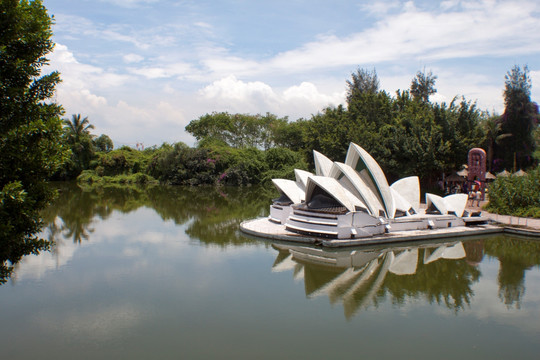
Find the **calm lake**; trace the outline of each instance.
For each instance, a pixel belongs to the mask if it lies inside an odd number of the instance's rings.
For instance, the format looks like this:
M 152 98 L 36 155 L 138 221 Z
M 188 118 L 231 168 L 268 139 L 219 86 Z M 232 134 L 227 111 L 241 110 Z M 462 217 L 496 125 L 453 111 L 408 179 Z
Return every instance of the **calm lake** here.
M 0 287 L 0 357 L 4 359 L 305 359 L 355 358 L 376 359 L 401 358 L 432 359 L 537 359 L 540 353 L 540 241 L 506 236 L 493 236 L 370 248 L 349 248 L 339 251 L 267 241 L 248 237 L 238 231 L 241 220 L 267 215 L 271 199 L 277 195 L 271 188 L 210 188 L 156 187 L 145 189 L 82 189 L 73 184 L 56 184 L 60 190 L 58 200 L 42 214 L 46 223 L 44 237 L 56 241 L 51 251 L 26 257 L 18 264 L 12 277 Z

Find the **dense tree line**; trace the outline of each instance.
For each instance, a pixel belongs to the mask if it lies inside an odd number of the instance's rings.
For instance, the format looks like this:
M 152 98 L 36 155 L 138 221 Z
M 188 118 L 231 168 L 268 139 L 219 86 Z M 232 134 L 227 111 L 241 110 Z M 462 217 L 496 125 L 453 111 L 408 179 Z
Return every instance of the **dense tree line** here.
M 163 183 L 187 185 L 214 184 L 232 184 L 241 185 L 259 183 L 278 176 L 292 178 L 294 167 L 312 169 L 312 150 L 317 150 L 336 161 L 343 161 L 350 142 L 358 143 L 375 157 L 391 181 L 410 175 L 419 175 L 425 187 L 433 185 L 436 179 L 461 167 L 466 161 L 468 151 L 474 147 L 484 147 L 488 154 L 488 168 L 498 172 L 504 168 L 511 169 L 513 157 L 501 158 L 505 140 L 512 139 L 514 145 L 526 144 L 527 153 L 522 147 L 518 155 L 527 154 L 530 167 L 535 164 L 534 152 L 537 146 L 538 136 L 532 135 L 537 127 L 538 110 L 528 96 L 528 70 L 517 67 L 507 74 L 507 108 L 502 116 L 491 115 L 479 109 L 473 101 L 457 96 L 449 103 L 431 103 L 428 97 L 436 92 L 434 74 L 419 71 L 413 79 L 409 90 L 397 90 L 393 96 L 379 89 L 379 80 L 375 70 L 358 69 L 347 82 L 347 104 L 334 107 L 328 107 L 310 118 L 293 121 L 270 114 L 261 115 L 218 113 L 206 114 L 190 122 L 185 129 L 197 139 L 197 146 L 192 148 L 180 143 L 153 148 L 141 153 L 125 148 L 106 153 L 112 149 L 112 143 L 98 143 L 106 134 L 95 140 L 87 130 L 92 126 L 75 114 L 71 121 L 65 120 L 66 139 L 72 150 L 72 158 L 63 166 L 64 174 L 75 176 L 86 169 L 84 180 L 97 181 L 96 176 L 113 176 L 142 173 Z M 517 112 L 511 107 L 518 102 L 514 97 L 527 100 L 528 118 L 520 117 L 520 121 L 527 122 L 530 131 L 523 133 L 508 127 L 510 115 Z M 525 141 L 515 143 L 515 139 L 526 137 Z M 523 89 L 526 96 L 514 88 Z M 273 161 L 278 153 L 279 162 Z M 138 177 L 145 182 L 149 178 Z
M 279 145 L 300 153 L 309 164 L 311 160 L 311 150 L 316 149 L 336 161 L 343 161 L 350 142 L 356 142 L 373 155 L 391 179 L 417 174 L 428 183 L 444 173 L 455 169 L 465 162 L 470 148 L 482 145 L 484 135 L 482 123 L 486 121 L 487 115 L 478 109 L 475 103 L 457 97 L 449 104 L 431 104 L 428 97 L 435 92 L 435 76 L 430 72 L 426 74 L 419 71 L 411 83 L 411 90 L 399 91 L 393 96 L 379 89 L 379 81 L 375 70 L 358 69 L 347 82 L 347 106 L 328 107 L 310 118 L 292 122 L 272 116 L 233 115 L 225 113 L 206 114 L 188 125 L 185 129 L 197 138 L 199 147 L 204 148 L 208 143 L 219 141 L 236 148 L 253 146 L 266 149 L 270 146 Z M 242 125 L 234 126 L 240 121 Z

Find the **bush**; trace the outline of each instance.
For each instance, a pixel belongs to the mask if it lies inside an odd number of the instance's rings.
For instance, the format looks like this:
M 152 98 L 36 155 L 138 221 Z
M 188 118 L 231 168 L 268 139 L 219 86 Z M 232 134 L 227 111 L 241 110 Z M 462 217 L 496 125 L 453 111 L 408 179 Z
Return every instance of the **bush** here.
M 499 177 L 493 182 L 489 188 L 489 203 L 485 209 L 495 213 L 519 216 L 534 217 L 540 218 L 540 167 L 531 171 L 525 176 L 519 176 Z
M 134 184 L 141 185 L 154 184 L 158 182 L 152 177 L 148 175 L 143 173 L 129 174 L 122 174 L 114 176 L 99 176 L 95 171 L 91 170 L 84 170 L 77 178 L 77 182 L 83 184 L 97 185 L 118 184 Z
M 254 148 L 234 148 L 214 142 L 207 147 L 191 148 L 182 143 L 164 146 L 154 156 L 148 165 L 148 173 L 163 183 L 174 185 L 233 185 L 238 186 L 263 183 L 268 181 L 275 177 L 294 178 L 294 168 L 306 169 L 307 165 L 302 156 L 294 151 L 283 148 L 273 148 L 265 151 Z
M 147 167 L 156 151 L 155 149 L 147 149 L 143 151 L 136 150 L 126 146 L 119 149 L 111 151 L 107 153 L 100 153 L 98 158 L 91 168 L 96 169 L 97 173 L 103 176 L 113 176 L 123 174 L 133 174 L 147 171 Z

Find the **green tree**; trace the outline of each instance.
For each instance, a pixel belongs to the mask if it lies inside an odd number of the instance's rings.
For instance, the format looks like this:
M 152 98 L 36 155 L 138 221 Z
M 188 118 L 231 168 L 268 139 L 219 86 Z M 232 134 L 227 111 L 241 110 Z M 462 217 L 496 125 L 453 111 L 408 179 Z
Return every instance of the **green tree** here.
M 377 74 L 374 68 L 372 71 L 358 68 L 356 72 L 351 74 L 351 80 L 346 80 L 347 88 L 347 103 L 350 105 L 356 97 L 362 94 L 367 93 L 377 93 L 379 89 L 379 82 Z
M 273 129 L 274 143 L 276 147 L 282 147 L 290 149 L 294 151 L 301 152 L 306 150 L 306 134 L 305 136 L 308 121 L 304 119 L 299 119 L 293 122 L 282 122 L 276 123 L 276 125 Z
M 82 119 L 80 114 L 73 114 L 71 120 L 66 119 L 65 118 L 63 122 L 65 126 L 67 138 L 69 143 L 76 144 L 81 142 L 85 137 L 90 136 L 90 129 L 94 129 L 94 127 L 89 120 L 87 116 Z
M 435 83 L 437 76 L 433 75 L 430 70 L 427 74 L 424 69 L 424 71 L 418 71 L 415 77 L 411 83 L 411 93 L 414 99 L 422 101 L 426 103 L 429 102 L 429 96 L 437 92 L 435 88 Z
M 408 91 L 397 92 L 397 96 L 393 101 L 394 110 L 392 121 L 381 127 L 378 138 L 379 147 L 381 152 L 379 156 L 381 165 L 388 175 L 390 182 L 402 177 L 413 175 L 418 175 L 424 185 L 431 185 L 443 170 L 445 161 L 448 156 L 449 145 L 444 139 L 441 126 L 437 124 L 431 104 L 416 101 L 412 99 Z
M 500 144 L 502 140 L 512 135 L 510 134 L 503 134 L 501 130 L 502 129 L 500 116 L 491 116 L 484 121 L 482 125 L 484 132 L 484 145 L 486 149 L 487 155 L 487 167 L 488 171 L 492 172 L 493 161 L 494 147 Z
M 97 138 L 93 140 L 93 143 L 96 150 L 102 152 L 109 152 L 113 150 L 114 146 L 113 142 L 110 138 L 110 137 L 104 134 L 102 134 Z
M 441 135 L 440 151 L 438 157 L 442 167 L 442 171 L 446 173 L 454 171 L 467 161 L 467 157 L 468 151 L 472 148 L 479 147 L 484 144 L 484 128 L 482 125 L 486 118 L 487 113 L 479 110 L 474 102 L 468 101 L 463 97 L 459 98 L 457 96 L 448 104 L 444 103 L 436 104 L 417 102 L 430 108 Z
M 61 77 L 56 72 L 41 76 L 41 68 L 48 63 L 46 56 L 54 47 L 51 28 L 54 19 L 49 16 L 41 1 L 13 0 L 1 0 L 0 5 L 0 267 L 0 282 L 8 276 L 12 268 L 6 264 L 6 260 L 13 264 L 25 255 L 48 247 L 48 243 L 36 237 L 41 225 L 39 212 L 53 198 L 53 193 L 47 186 L 46 181 L 65 159 L 67 152 L 61 141 L 62 129 L 61 115 L 63 111 L 61 106 L 50 100 Z
M 65 119 L 63 120 L 66 142 L 70 146 L 72 153 L 71 159 L 66 165 L 68 177 L 77 177 L 81 172 L 89 167 L 90 162 L 94 156 L 94 151 L 93 136 L 89 131 L 95 127 L 89 121 L 88 117 L 81 118 L 81 114 L 73 114 L 71 120 Z
M 348 146 L 352 139 L 349 130 L 349 118 L 346 110 L 341 104 L 337 108 L 329 107 L 323 110 L 323 112 L 313 115 L 309 122 L 306 123 L 305 132 L 306 146 L 309 151 L 314 150 L 319 151 L 334 161 L 344 161 Z
M 526 168 L 532 165 L 534 161 L 533 154 L 535 150 L 536 144 L 534 137 L 534 132 L 537 126 L 539 118 L 538 105 L 530 101 L 530 93 L 532 84 L 527 66 L 521 67 L 517 65 L 506 74 L 504 96 L 505 110 L 501 119 L 501 132 L 513 135 L 502 140 L 501 145 L 496 147 L 496 157 L 501 158 L 506 168 Z
M 192 121 L 186 126 L 186 130 L 196 138 L 199 144 L 199 148 L 214 144 L 225 144 L 232 147 L 239 148 L 244 148 L 255 147 L 264 149 L 268 149 L 276 145 L 276 137 L 278 133 L 288 121 L 287 118 L 279 118 L 273 114 L 267 113 L 266 115 L 232 114 L 225 112 L 208 114 Z

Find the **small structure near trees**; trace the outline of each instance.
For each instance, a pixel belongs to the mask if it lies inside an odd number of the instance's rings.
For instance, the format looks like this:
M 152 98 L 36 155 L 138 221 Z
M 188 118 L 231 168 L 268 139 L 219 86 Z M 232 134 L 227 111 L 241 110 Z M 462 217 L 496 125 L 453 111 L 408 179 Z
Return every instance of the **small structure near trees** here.
M 472 187 L 476 181 L 479 186 L 479 190 L 482 192 L 481 199 L 484 200 L 485 196 L 486 169 L 486 153 L 484 149 L 478 148 L 472 148 L 468 153 L 468 181 L 472 189 Z

